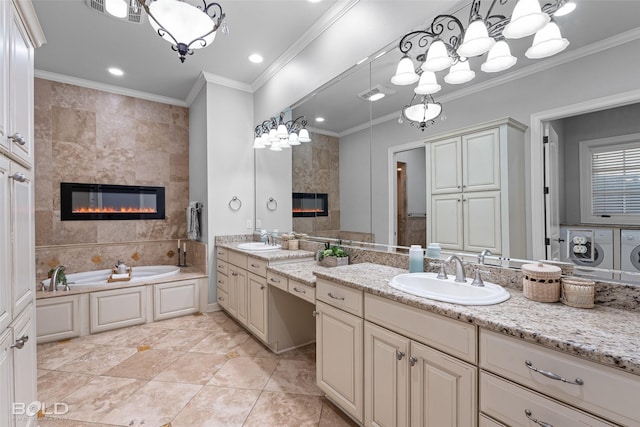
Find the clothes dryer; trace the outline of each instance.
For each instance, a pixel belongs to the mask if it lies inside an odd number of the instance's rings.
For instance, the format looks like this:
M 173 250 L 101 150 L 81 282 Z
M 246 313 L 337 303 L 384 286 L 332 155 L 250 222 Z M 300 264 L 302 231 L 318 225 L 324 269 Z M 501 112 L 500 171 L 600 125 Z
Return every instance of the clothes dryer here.
M 561 237 L 564 241 L 564 245 L 561 251 L 561 261 L 568 262 L 575 264 L 574 275 L 590 277 L 591 276 L 606 279 L 612 279 L 614 275 L 610 272 L 604 271 L 594 271 L 587 268 L 580 267 L 587 267 L 612 270 L 614 266 L 613 243 L 613 230 L 608 228 L 571 227 L 564 226 L 561 229 Z
M 621 230 L 621 244 L 620 257 L 621 255 L 620 268 L 622 270 L 621 279 L 626 282 L 640 283 L 640 230 Z M 624 272 L 633 272 L 639 274 L 629 274 Z

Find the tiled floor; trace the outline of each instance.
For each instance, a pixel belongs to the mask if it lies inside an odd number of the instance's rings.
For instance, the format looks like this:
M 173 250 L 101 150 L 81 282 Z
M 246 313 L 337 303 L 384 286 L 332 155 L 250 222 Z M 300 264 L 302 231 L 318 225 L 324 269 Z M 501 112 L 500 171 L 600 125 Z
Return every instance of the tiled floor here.
M 38 421 L 40 426 L 62 427 L 137 426 L 153 427 L 242 426 L 351 426 L 355 425 L 321 394 L 315 383 L 315 344 L 278 355 L 273 354 L 222 312 L 189 316 L 38 346 L 38 399 L 50 406 L 46 413 L 53 413 L 53 404 L 60 401 L 69 407 L 65 415 L 46 415 Z

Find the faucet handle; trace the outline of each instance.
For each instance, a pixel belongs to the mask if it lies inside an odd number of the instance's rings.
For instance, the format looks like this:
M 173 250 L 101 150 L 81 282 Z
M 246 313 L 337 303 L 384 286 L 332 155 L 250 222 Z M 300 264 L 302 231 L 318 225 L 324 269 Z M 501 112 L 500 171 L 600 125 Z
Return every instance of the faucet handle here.
M 439 273 L 438 271 L 437 279 L 446 280 L 448 279 L 447 272 L 446 274 L 445 267 L 445 263 L 443 262 L 441 263 L 439 263 Z M 438 265 L 438 264 L 434 264 L 437 265 Z
M 475 271 L 475 276 L 471 284 L 472 286 L 483 287 L 485 286 L 481 276 L 481 273 L 490 274 L 492 273 L 490 271 L 482 270 L 478 267 Z

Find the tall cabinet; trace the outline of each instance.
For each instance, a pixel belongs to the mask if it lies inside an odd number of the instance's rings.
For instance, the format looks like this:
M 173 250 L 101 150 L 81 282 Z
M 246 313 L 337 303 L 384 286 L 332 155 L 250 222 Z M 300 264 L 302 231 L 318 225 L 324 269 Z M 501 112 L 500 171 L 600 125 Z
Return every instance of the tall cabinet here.
M 34 182 L 33 157 L 34 151 L 33 110 L 34 48 L 44 43 L 44 36 L 30 1 L 12 1 L 1 0 L 0 5 L 0 426 L 28 426 L 37 424 L 37 412 L 36 375 L 35 290 Z
M 427 177 L 428 241 L 441 243 L 441 248 L 460 251 L 479 252 L 488 248 L 492 253 L 510 257 L 526 257 L 525 230 L 524 134 L 526 126 L 510 118 L 506 118 L 441 136 L 427 141 L 427 153 L 430 172 Z

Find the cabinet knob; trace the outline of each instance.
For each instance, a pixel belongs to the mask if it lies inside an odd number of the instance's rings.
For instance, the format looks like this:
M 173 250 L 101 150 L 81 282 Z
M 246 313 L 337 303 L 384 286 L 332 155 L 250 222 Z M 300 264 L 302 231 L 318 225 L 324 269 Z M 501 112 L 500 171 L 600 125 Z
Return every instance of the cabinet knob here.
M 28 335 L 23 335 L 22 337 L 18 338 L 14 344 L 10 346 L 11 348 L 22 349 L 24 346 L 27 341 L 28 343 L 29 337 Z
M 584 381 L 580 378 L 576 378 L 575 380 L 569 380 L 553 372 L 537 368 L 533 365 L 531 361 L 527 360 L 526 359 L 525 364 L 527 368 L 544 376 L 551 379 L 560 381 L 566 383 L 576 385 L 580 385 L 580 386 L 584 385 Z
M 233 273 L 232 271 L 232 276 L 238 276 L 238 273 L 234 271 Z
M 532 416 L 532 412 L 528 409 L 525 409 L 525 414 L 529 420 L 530 420 L 534 423 L 537 424 L 542 427 L 554 427 L 551 424 L 538 420 Z
M 413 367 L 417 363 L 418 359 L 418 358 L 414 356 L 410 356 L 412 357 L 409 357 L 410 366 Z
M 224 297 L 220 296 L 219 295 L 218 300 L 223 301 L 224 301 Z
M 12 175 L 8 176 L 12 179 L 13 179 L 18 182 L 23 182 L 27 181 L 26 175 L 20 172 L 17 172 Z
M 262 284 L 260 287 L 261 290 L 264 290 L 265 288 L 264 284 L 263 286 Z
M 26 141 L 23 136 L 19 133 L 14 133 L 14 134 L 9 136 L 8 138 L 14 142 L 22 146 L 26 145 Z
M 402 360 L 406 353 L 399 350 L 397 350 L 396 353 L 396 357 L 398 361 Z
M 315 318 L 316 317 L 320 314 L 319 312 L 314 310 L 313 312 L 312 310 L 312 314 Z

